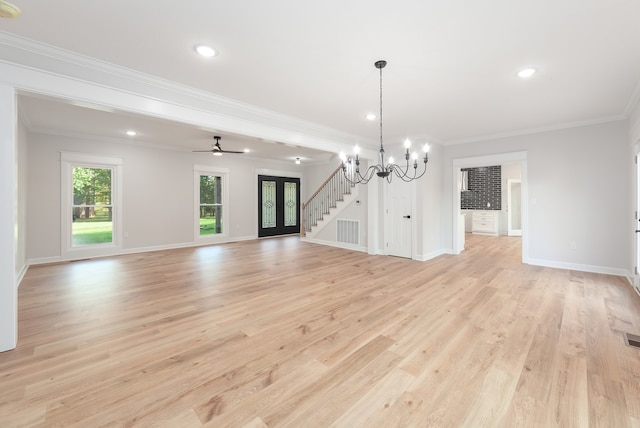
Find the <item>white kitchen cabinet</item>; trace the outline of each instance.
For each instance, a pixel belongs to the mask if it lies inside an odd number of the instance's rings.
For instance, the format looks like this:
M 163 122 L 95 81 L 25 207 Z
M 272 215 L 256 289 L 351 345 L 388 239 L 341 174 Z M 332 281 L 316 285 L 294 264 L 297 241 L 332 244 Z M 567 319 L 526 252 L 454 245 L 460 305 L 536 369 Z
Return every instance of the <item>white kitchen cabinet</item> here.
M 472 220 L 472 233 L 476 234 L 499 235 L 499 210 L 474 210 Z

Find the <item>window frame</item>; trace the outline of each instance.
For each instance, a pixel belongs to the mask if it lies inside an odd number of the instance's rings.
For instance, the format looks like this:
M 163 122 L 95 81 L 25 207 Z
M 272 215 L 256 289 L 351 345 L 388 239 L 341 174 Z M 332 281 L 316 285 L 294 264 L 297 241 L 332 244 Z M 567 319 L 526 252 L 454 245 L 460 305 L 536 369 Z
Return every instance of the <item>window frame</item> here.
M 122 175 L 123 159 L 117 157 L 68 152 L 60 152 L 61 170 L 61 209 L 60 213 L 61 233 L 61 259 L 68 260 L 90 257 L 97 257 L 121 253 L 123 240 L 122 213 Z M 72 243 L 72 223 L 69 219 L 73 208 L 73 171 L 75 167 L 84 168 L 112 169 L 111 184 L 112 227 L 112 242 L 83 245 L 74 247 Z
M 194 222 L 193 228 L 194 238 L 194 242 L 220 242 L 228 239 L 230 226 L 229 221 L 229 169 L 207 165 L 202 165 L 194 164 L 194 198 L 193 202 Z M 205 235 L 200 235 L 200 175 L 213 176 L 218 176 L 221 178 L 222 206 L 222 218 L 223 220 L 221 233 Z

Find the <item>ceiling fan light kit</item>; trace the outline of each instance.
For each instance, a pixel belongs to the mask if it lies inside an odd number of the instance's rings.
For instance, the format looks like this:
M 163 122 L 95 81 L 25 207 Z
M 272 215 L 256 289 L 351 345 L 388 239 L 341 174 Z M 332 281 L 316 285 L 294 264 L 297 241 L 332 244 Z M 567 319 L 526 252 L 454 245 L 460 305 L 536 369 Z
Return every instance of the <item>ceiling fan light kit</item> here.
M 354 150 L 355 158 L 347 158 L 344 153 L 340 153 L 340 157 L 342 161 L 342 166 L 343 174 L 346 180 L 354 184 L 366 184 L 376 175 L 381 178 L 385 178 L 390 183 L 394 175 L 406 182 L 410 182 L 423 176 L 426 171 L 428 160 L 428 154 L 429 148 L 426 143 L 423 148 L 424 156 L 422 159 L 423 166 L 422 171 L 418 174 L 418 156 L 416 152 L 410 153 L 410 148 L 411 142 L 406 138 L 404 145 L 406 150 L 405 155 L 406 165 L 402 167 L 394 163 L 393 157 L 389 157 L 388 163 L 385 165 L 385 153 L 383 145 L 382 120 L 383 116 L 382 89 L 382 70 L 388 63 L 384 60 L 379 60 L 373 64 L 380 72 L 380 137 L 379 164 L 369 166 L 363 176 L 360 171 L 359 149 L 357 145 Z M 411 166 L 410 160 L 414 161 Z

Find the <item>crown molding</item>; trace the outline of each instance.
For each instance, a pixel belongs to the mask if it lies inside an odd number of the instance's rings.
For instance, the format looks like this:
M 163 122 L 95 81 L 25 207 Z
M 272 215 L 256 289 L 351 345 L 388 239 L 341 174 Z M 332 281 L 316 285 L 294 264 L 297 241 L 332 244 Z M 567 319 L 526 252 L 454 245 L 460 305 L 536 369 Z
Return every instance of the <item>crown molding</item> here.
M 639 79 L 631 96 L 624 111 L 624 116 L 628 118 L 632 113 L 635 107 L 640 104 L 640 79 Z
M 547 127 L 533 128 L 522 130 L 481 136 L 449 141 L 442 144 L 443 146 L 447 146 L 494 140 L 502 139 L 506 138 L 530 135 L 567 129 L 599 124 L 625 120 L 628 118 L 623 115 L 608 117 L 587 121 L 571 122 L 549 126 Z
M 37 42 L 8 33 L 0 31 L 0 64 L 6 64 L 18 70 L 14 73 L 0 73 L 0 81 L 7 81 L 23 91 L 105 105 L 111 108 L 173 120 L 178 119 L 166 115 L 166 111 L 161 104 L 169 104 L 183 110 L 191 110 L 209 117 L 213 115 L 220 119 L 217 123 L 192 123 L 197 126 L 204 126 L 258 138 L 266 138 L 307 147 L 338 152 L 354 144 L 367 145 L 368 141 L 358 136 L 348 134 L 322 125 L 255 106 L 126 68 L 73 52 Z M 123 103 L 110 103 L 91 95 L 97 91 L 86 91 L 83 99 L 76 93 L 65 93 L 66 85 L 52 85 L 49 81 L 39 86 L 21 75 L 21 70 L 46 78 L 54 78 L 65 83 L 76 83 L 102 89 L 114 90 L 121 94 Z M 151 102 L 139 104 L 146 105 L 145 110 L 123 101 L 129 96 L 143 97 Z

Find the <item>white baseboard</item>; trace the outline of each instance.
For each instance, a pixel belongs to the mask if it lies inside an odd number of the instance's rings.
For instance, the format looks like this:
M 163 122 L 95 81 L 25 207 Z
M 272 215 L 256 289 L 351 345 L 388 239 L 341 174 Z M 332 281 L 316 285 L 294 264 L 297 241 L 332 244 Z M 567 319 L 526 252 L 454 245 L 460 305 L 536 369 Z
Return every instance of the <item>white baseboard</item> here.
M 625 269 L 590 265 L 579 264 L 560 262 L 545 260 L 529 258 L 527 264 L 561 269 L 603 274 L 618 276 L 628 277 L 630 273 L 629 271 Z
M 93 258 L 98 258 L 111 257 L 121 255 L 142 253 L 169 250 L 183 248 L 208 246 L 250 240 L 259 239 L 255 236 L 245 236 L 225 239 L 224 241 L 212 242 L 192 242 L 172 244 L 124 249 L 109 254 L 105 254 L 98 257 L 90 257 Z M 59 256 L 54 257 L 39 258 L 33 259 L 29 259 L 29 265 L 34 265 L 54 263 L 65 262 L 86 259 L 89 257 L 80 257 L 63 259 L 63 258 Z
M 27 262 L 17 274 L 16 281 L 17 287 L 19 287 L 21 282 L 29 267 L 29 265 Z
M 335 242 L 331 241 L 320 240 L 307 237 L 300 237 L 300 240 L 304 242 L 314 243 L 316 244 L 351 250 L 368 253 L 367 247 L 352 244 Z
M 450 250 L 440 249 L 439 250 L 435 250 L 428 253 L 419 255 L 414 258 L 414 260 L 421 261 L 427 261 L 437 257 L 444 254 L 452 254 L 454 253 Z

